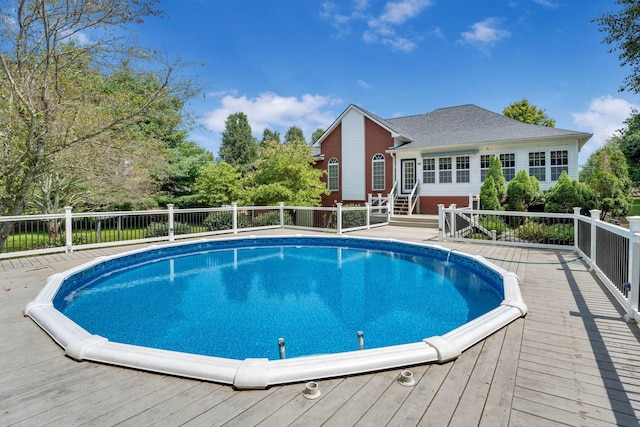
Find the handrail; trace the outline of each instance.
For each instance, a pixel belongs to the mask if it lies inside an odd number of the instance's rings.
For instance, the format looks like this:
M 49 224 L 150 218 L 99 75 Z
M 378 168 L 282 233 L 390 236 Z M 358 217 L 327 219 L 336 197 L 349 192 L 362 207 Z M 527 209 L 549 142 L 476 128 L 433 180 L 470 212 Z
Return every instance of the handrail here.
M 409 196 L 409 200 L 408 215 L 412 215 L 414 207 L 415 207 L 419 198 L 419 191 L 418 193 L 419 186 L 419 182 L 417 179 L 412 190 L 412 191 Z

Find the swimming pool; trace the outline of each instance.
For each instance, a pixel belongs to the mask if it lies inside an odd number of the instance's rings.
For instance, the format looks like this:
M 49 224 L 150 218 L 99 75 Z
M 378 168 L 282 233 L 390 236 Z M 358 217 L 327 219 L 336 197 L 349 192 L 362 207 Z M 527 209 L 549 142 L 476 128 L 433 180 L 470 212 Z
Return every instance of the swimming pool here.
M 322 378 L 434 361 L 443 362 L 457 357 L 463 350 L 527 312 L 519 291 L 517 277 L 479 258 L 436 247 L 393 241 L 346 237 L 279 236 L 205 240 L 148 248 L 94 261 L 50 278 L 42 292 L 25 310 L 71 357 L 232 384 L 238 388 L 263 388 L 273 384 Z M 421 315 L 441 309 L 442 304 L 428 305 L 434 293 L 445 293 L 453 290 L 453 309 L 446 308 L 437 326 Z M 106 295 L 121 296 L 134 292 L 123 299 L 138 302 L 119 313 L 122 298 L 113 302 L 97 299 Z M 259 331 L 272 324 L 276 326 L 267 341 L 251 348 Z M 177 332 L 178 325 L 185 312 L 196 312 L 196 322 Z M 381 271 L 395 270 L 402 282 L 412 283 L 410 287 L 399 288 Z M 278 336 L 284 336 L 287 343 L 287 359 L 278 359 Z M 160 317 L 169 319 L 169 327 L 152 328 L 159 320 L 151 315 L 156 306 Z M 271 264 L 271 271 L 253 271 L 247 267 L 260 262 Z M 169 296 L 156 293 L 158 281 L 168 282 Z M 192 274 L 199 269 L 211 283 L 199 284 Z M 97 304 L 112 316 L 87 315 Z M 364 350 L 358 350 L 357 333 L 360 329 L 365 331 Z M 144 274 L 126 283 L 122 278 L 141 268 Z M 130 326 L 137 331 L 130 336 L 119 334 L 119 326 Z M 232 340 L 224 346 L 209 348 L 202 343 Z M 346 272 L 357 260 L 363 267 L 354 273 Z M 235 316 L 238 322 L 222 325 L 222 319 Z M 159 301 L 169 299 L 173 302 L 160 309 Z M 266 276 L 273 276 L 273 283 L 261 283 Z M 280 306 L 275 315 L 269 311 L 269 306 Z M 394 333 L 381 333 L 377 328 L 392 329 Z M 105 327 L 105 319 L 116 320 Z M 147 339 L 159 336 L 159 343 Z M 461 292 L 470 286 L 472 293 Z M 428 275 L 434 267 L 437 275 Z M 220 256 L 213 261 L 211 253 Z

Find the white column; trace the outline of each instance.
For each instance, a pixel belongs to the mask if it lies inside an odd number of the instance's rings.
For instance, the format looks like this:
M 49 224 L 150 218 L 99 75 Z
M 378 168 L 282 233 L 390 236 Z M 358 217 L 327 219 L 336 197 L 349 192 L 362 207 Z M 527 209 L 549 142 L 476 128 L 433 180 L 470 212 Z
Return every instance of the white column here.
M 67 206 L 63 209 L 65 209 L 65 237 L 66 253 L 70 253 L 73 251 L 72 242 L 72 206 Z
M 169 204 L 167 205 L 168 209 L 168 237 L 169 241 L 173 241 L 175 240 L 174 227 L 174 204 Z
M 628 280 L 631 286 L 630 290 L 627 297 L 628 305 L 628 312 L 624 319 L 630 322 L 634 318 L 634 313 L 638 313 L 639 306 L 640 292 L 640 243 L 637 242 L 636 236 L 640 237 L 640 216 L 627 217 L 630 231 L 629 242 L 629 261 Z

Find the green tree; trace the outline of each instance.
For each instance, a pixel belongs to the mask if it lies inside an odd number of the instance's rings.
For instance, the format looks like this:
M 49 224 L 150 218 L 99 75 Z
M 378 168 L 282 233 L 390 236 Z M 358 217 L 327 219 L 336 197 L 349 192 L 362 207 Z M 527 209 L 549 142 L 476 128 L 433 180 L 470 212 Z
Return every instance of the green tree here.
M 598 207 L 601 211 L 601 219 L 605 219 L 608 214 L 615 218 L 627 215 L 632 203 L 632 198 L 631 194 L 632 184 L 629 178 L 626 161 L 623 153 L 612 146 L 606 146 L 598 150 L 595 160 L 594 172 L 587 182 L 587 183 L 598 196 Z
M 500 209 L 500 205 L 503 203 L 507 193 L 504 176 L 502 172 L 502 162 L 496 156 L 492 156 L 489 160 L 489 169 L 487 170 L 487 174 L 480 190 L 480 202 L 483 207 L 483 209 L 496 210 Z M 497 206 L 493 198 L 494 194 L 498 201 Z M 486 200 L 481 199 L 484 192 Z M 492 206 L 492 208 L 490 209 L 486 206 Z M 488 188 L 493 186 L 493 189 Z
M 510 182 L 507 188 L 507 210 L 526 212 L 531 205 L 542 198 L 542 193 L 539 181 L 533 176 L 529 176 L 525 170 L 520 170 Z
M 325 131 L 323 129 L 319 128 L 313 132 L 311 139 L 311 145 L 312 145 L 323 135 Z
M 625 120 L 624 124 L 624 128 L 611 138 L 611 144 L 621 150 L 625 157 L 627 162 L 630 178 L 635 186 L 640 185 L 640 114 L 634 109 L 630 117 Z
M 258 148 L 256 140 L 252 133 L 246 114 L 238 112 L 228 116 L 225 122 L 225 129 L 222 133 L 222 141 L 219 153 L 219 159 L 229 164 L 238 168 L 242 173 L 246 173 L 257 158 L 258 154 Z
M 615 4 L 622 6 L 622 9 L 614 13 L 606 13 L 593 21 L 599 25 L 599 31 L 607 33 L 603 41 L 612 47 L 609 52 L 620 51 L 618 58 L 622 67 L 628 66 L 631 67 L 631 72 L 625 79 L 619 91 L 629 90 L 635 93 L 640 93 L 640 0 L 616 0 Z
M 268 128 L 264 128 L 262 139 L 259 145 L 263 146 L 266 142 L 270 141 L 274 141 L 279 143 L 281 142 L 280 133 L 277 131 L 273 131 Z
M 239 201 L 243 191 L 241 179 L 241 175 L 235 167 L 223 161 L 216 163 L 212 163 L 202 169 L 196 183 L 196 187 L 199 200 L 209 206 L 213 207 L 217 207 Z
M 482 209 L 487 210 L 501 210 L 501 205 L 500 201 L 495 184 L 494 178 L 491 176 L 487 176 L 481 188 L 480 193 L 480 201 Z
M 598 207 L 597 196 L 593 190 L 585 183 L 570 179 L 566 171 L 563 171 L 555 184 L 546 191 L 545 198 L 545 203 L 544 208 L 545 212 L 568 213 L 573 213 L 573 207 L 581 207 L 581 215 L 588 215 L 589 211 Z
M 164 206 L 171 203 L 181 208 L 195 207 L 200 204 L 195 188 L 201 170 L 214 162 L 214 157 L 212 153 L 199 146 L 194 142 L 190 141 L 186 141 L 176 145 L 169 153 L 169 167 L 167 175 L 162 180 L 162 185 L 161 187 L 162 195 L 155 197 L 159 205 Z
M 291 126 L 287 131 L 284 138 L 284 142 L 285 144 L 289 144 L 295 141 L 300 141 L 306 143 L 306 142 L 302 129 L 299 128 L 295 126 Z
M 117 145 L 123 154 L 134 145 L 118 139 L 126 127 L 134 124 L 155 105 L 174 95 L 187 97 L 190 93 L 190 81 L 179 82 L 174 79 L 177 64 L 163 64 L 153 52 L 128 43 L 125 39 L 132 25 L 139 23 L 146 17 L 159 14 L 156 0 L 128 2 L 99 0 L 78 2 L 39 0 L 3 0 L 0 8 L 3 17 L 0 21 L 0 137 L 0 215 L 18 215 L 22 213 L 41 176 L 57 172 L 56 163 L 72 156 L 72 151 L 86 156 L 87 164 L 97 163 L 95 154 L 100 145 Z M 105 90 L 105 77 L 133 67 L 154 70 L 153 76 L 158 85 L 148 91 L 128 91 L 124 85 L 115 94 Z M 132 167 L 137 162 L 130 162 L 111 172 L 123 175 L 125 169 L 131 175 L 139 170 Z M 5 223 L 0 229 L 0 248 L 9 225 Z M 90 157 L 88 146 L 96 147 Z
M 301 140 L 294 140 L 287 144 L 280 144 L 276 142 L 267 142 L 261 153 L 254 170 L 246 176 L 245 185 L 247 202 L 254 205 L 276 205 L 280 202 L 290 205 L 305 206 L 320 206 L 322 195 L 329 194 L 325 183 L 320 180 L 325 172 L 313 167 L 311 147 Z
M 514 102 L 505 107 L 503 111 L 503 115 L 528 124 L 540 125 L 550 127 L 555 127 L 555 120 L 547 116 L 545 110 L 538 109 L 536 105 L 532 104 L 524 97 L 522 100 Z

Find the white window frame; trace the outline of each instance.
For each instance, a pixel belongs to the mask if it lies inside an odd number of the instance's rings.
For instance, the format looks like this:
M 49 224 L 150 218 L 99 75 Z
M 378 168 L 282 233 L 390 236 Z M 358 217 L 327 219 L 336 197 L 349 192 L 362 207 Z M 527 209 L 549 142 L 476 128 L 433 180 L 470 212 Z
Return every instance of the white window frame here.
M 537 178 L 539 182 L 546 182 L 546 151 L 537 151 L 535 152 L 529 152 L 529 175 Z
M 440 157 L 438 160 L 438 183 L 453 183 L 453 165 L 454 165 L 452 157 Z
M 456 174 L 456 183 L 470 183 L 470 156 L 457 156 L 455 166 Z M 462 165 L 463 167 L 459 167 Z
M 511 181 L 515 177 L 516 173 L 516 157 L 515 153 L 504 153 L 500 154 L 498 158 L 500 159 L 502 166 L 502 171 L 506 182 Z
M 480 178 L 482 183 L 486 180 L 486 176 L 490 166 L 491 157 L 495 156 L 491 154 L 484 154 L 480 156 Z
M 333 157 L 328 161 L 327 174 L 327 186 L 329 191 L 334 192 L 339 191 L 339 163 L 337 158 Z
M 372 161 L 372 191 L 384 191 L 386 186 L 385 160 L 385 158 L 383 154 L 378 153 L 373 156 Z
M 569 172 L 569 155 L 568 150 L 554 150 L 550 152 L 550 175 L 551 181 L 557 181 L 563 171 Z
M 436 158 L 423 158 L 423 184 L 436 184 Z

